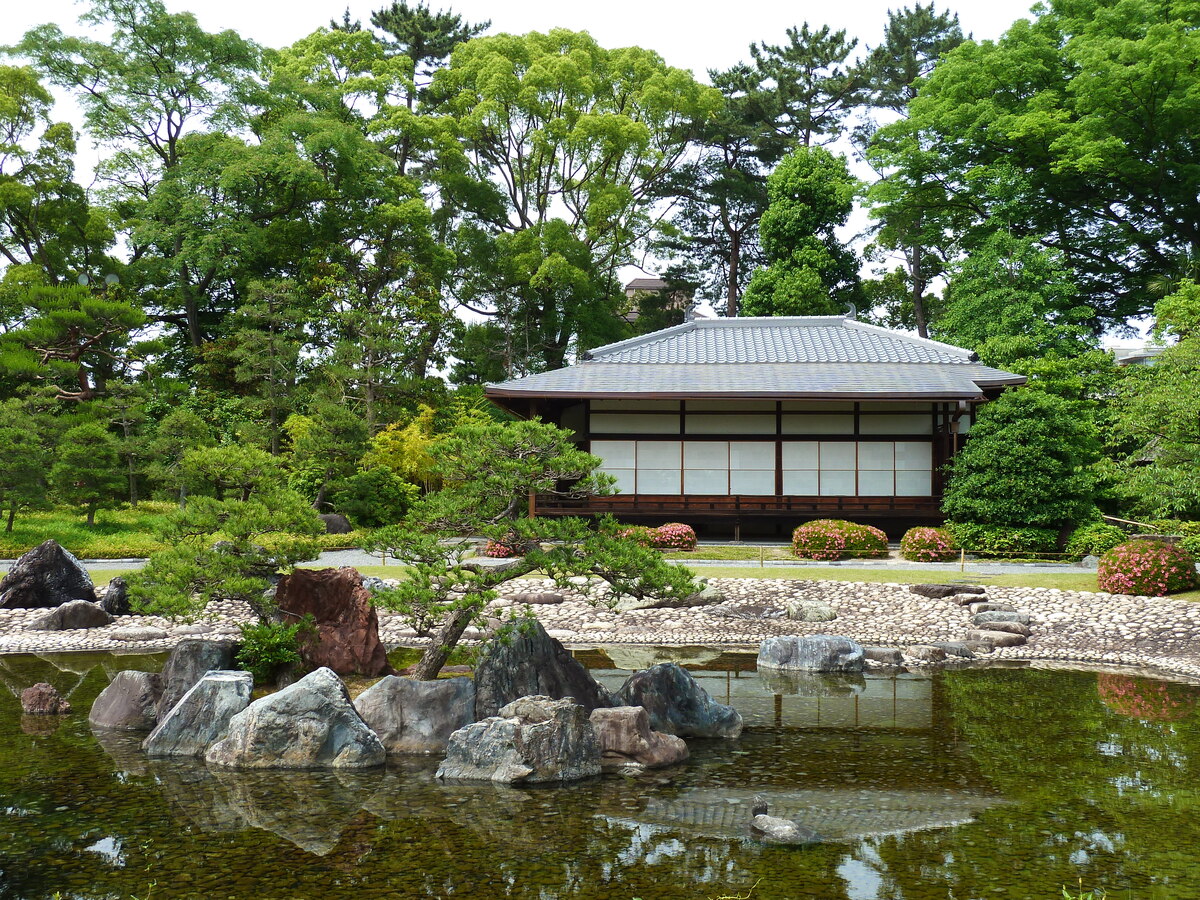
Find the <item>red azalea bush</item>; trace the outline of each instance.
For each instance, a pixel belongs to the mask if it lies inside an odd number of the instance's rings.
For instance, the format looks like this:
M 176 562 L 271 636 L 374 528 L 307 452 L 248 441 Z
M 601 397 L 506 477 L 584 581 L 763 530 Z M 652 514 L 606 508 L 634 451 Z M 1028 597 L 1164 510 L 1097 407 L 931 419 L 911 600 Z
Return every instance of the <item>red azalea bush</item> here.
M 841 520 L 814 520 L 798 527 L 793 533 L 793 550 L 797 556 L 817 560 L 835 560 L 845 558 L 875 558 L 886 557 L 888 551 L 886 535 L 877 528 Z
M 957 558 L 960 547 L 952 532 L 945 528 L 925 527 L 915 527 L 908 530 L 901 539 L 900 550 L 902 558 L 912 561 L 928 562 L 949 561 Z
M 483 552 L 484 556 L 495 558 L 509 558 L 519 556 L 523 556 L 538 545 L 534 542 L 524 541 L 514 535 L 500 539 L 488 539 Z
M 656 548 L 683 551 L 693 551 L 697 544 L 696 533 L 692 527 L 681 523 L 668 523 L 651 530 L 651 546 Z
M 1190 589 L 1197 585 L 1196 559 L 1182 547 L 1160 541 L 1134 540 L 1116 546 L 1102 555 L 1098 567 L 1098 581 L 1100 589 L 1105 592 L 1132 595 L 1161 596 Z
M 1145 721 L 1171 722 L 1186 718 L 1196 705 L 1197 700 L 1194 690 L 1183 685 L 1113 674 L 1099 674 L 1097 681 L 1098 694 L 1105 705 L 1119 714 Z

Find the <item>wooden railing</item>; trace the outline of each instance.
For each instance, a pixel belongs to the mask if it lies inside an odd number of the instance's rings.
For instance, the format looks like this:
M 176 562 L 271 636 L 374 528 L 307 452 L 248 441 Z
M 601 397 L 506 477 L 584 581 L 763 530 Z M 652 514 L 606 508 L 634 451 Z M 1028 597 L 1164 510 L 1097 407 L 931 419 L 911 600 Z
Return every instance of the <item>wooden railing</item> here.
M 620 494 L 590 498 L 586 501 L 564 501 L 558 498 L 538 497 L 536 508 L 538 515 L 595 515 L 609 513 L 623 518 L 633 516 L 661 517 L 666 516 L 728 518 L 761 518 L 804 515 L 838 517 L 902 517 L 940 518 L 940 497 L 838 497 L 727 495 L 654 495 Z

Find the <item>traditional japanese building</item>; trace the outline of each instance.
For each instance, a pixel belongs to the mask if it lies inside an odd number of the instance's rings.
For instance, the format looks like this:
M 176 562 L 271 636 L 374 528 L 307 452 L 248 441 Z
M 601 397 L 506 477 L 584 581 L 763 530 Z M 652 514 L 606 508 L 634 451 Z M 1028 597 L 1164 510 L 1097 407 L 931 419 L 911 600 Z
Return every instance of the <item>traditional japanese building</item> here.
M 603 470 L 615 476 L 620 494 L 592 499 L 586 506 L 541 503 L 535 509 L 541 515 L 613 513 L 630 521 L 733 525 L 761 522 L 785 528 L 819 516 L 871 520 L 886 527 L 938 521 L 943 467 L 969 431 L 976 407 L 1026 378 L 983 365 L 971 351 L 838 317 L 702 319 L 596 349 L 576 365 L 487 386 L 487 397 L 520 417 L 539 417 L 573 431 L 582 447 L 604 460 Z

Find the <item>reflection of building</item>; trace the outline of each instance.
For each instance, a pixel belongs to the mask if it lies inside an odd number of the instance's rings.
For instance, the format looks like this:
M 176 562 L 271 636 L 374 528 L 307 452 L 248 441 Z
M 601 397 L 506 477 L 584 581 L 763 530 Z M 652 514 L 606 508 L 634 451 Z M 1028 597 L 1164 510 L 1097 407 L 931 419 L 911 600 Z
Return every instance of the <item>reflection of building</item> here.
M 982 365 L 971 351 L 834 316 L 724 319 L 693 321 L 596 349 L 577 365 L 486 386 L 490 400 L 520 416 L 537 416 L 573 431 L 581 445 L 603 460 L 602 470 L 615 478 L 621 494 L 591 499 L 587 506 L 539 506 L 541 515 L 611 513 L 630 519 L 741 524 L 756 520 L 790 524 L 819 517 L 889 520 L 907 524 L 938 519 L 943 465 L 957 449 L 959 436 L 968 430 L 976 407 L 1026 378 Z

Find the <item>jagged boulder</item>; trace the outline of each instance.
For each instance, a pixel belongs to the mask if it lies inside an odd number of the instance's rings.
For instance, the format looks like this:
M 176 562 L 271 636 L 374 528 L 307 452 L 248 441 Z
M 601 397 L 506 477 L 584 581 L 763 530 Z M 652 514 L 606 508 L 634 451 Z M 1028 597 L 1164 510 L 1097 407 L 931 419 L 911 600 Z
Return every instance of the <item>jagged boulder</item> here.
M 662 663 L 630 676 L 615 696 L 625 705 L 642 707 L 647 710 L 650 727 L 656 731 L 677 736 L 735 738 L 740 735 L 743 725 L 742 717 L 733 707 L 716 703 L 689 672 L 676 663 Z
M 101 591 L 99 602 L 101 607 L 110 615 L 115 617 L 131 615 L 132 611 L 128 594 L 128 588 L 125 578 L 119 576 L 110 580 L 106 587 Z
M 341 680 L 332 670 L 322 667 L 282 690 L 257 700 L 231 718 L 226 736 L 208 748 L 205 758 L 209 765 L 255 769 L 362 768 L 382 765 L 387 757 L 381 741 L 358 715 Z
M 862 646 L 846 637 L 823 636 L 780 636 L 768 638 L 760 644 L 757 664 L 759 668 L 786 669 L 813 672 L 861 672 L 864 668 L 864 652 Z
M 486 648 L 475 673 L 476 695 L 476 714 L 479 719 L 496 715 L 502 707 L 521 697 L 537 695 L 558 699 L 570 697 L 583 706 L 588 715 L 593 709 L 613 706 L 613 700 L 607 689 L 594 680 L 585 667 L 568 652 L 558 640 L 550 637 L 540 623 L 534 619 L 503 639 L 493 639 Z
M 49 631 L 61 631 L 102 627 L 113 623 L 113 618 L 97 603 L 86 600 L 71 600 L 55 608 L 50 612 L 37 618 L 26 626 L 28 630 Z
M 363 692 L 354 701 L 355 708 L 364 721 L 378 736 L 388 753 L 440 753 L 445 751 L 451 734 L 476 720 L 475 707 L 475 685 L 472 679 L 463 677 L 426 681 L 388 675 Z
M 163 690 L 158 709 L 158 716 L 160 720 L 211 670 L 234 670 L 234 660 L 237 644 L 230 640 L 208 640 L 197 638 L 190 638 L 179 642 L 171 651 L 161 673 Z
M 683 738 L 651 730 L 648 713 L 642 706 L 595 709 L 589 716 L 600 744 L 602 769 L 636 769 L 655 768 L 677 764 L 687 759 L 690 754 Z
M 143 742 L 142 747 L 151 756 L 202 756 L 211 745 L 223 736 L 231 718 L 249 705 L 253 686 L 253 678 L 250 673 L 238 671 L 208 671 L 185 693 L 183 697 L 159 718 L 159 722 Z
M 71 711 L 71 705 L 51 684 L 43 682 L 33 685 L 23 690 L 20 697 L 22 712 L 28 715 L 51 715 L 66 714 Z
M 530 696 L 518 699 L 500 709 L 500 715 L 471 724 L 451 734 L 445 758 L 437 770 L 437 778 L 445 780 L 468 780 L 510 783 L 566 782 L 601 774 L 601 752 L 596 733 L 583 706 L 569 699 Z
M 94 728 L 131 731 L 149 731 L 155 726 L 158 702 L 162 693 L 162 683 L 159 674 L 128 670 L 117 673 L 110 683 L 95 699 L 89 715 L 89 722 Z
M 320 514 L 318 517 L 324 525 L 327 534 L 336 535 L 342 535 L 352 533 L 353 527 L 345 515 L 330 513 L 328 514 Z
M 337 569 L 298 569 L 280 579 L 276 589 L 275 600 L 281 612 L 293 621 L 310 614 L 315 619 L 317 635 L 302 646 L 301 653 L 308 666 L 326 667 L 339 674 L 357 674 L 377 676 L 391 673 L 384 647 L 379 637 L 377 613 L 371 603 L 371 593 L 363 586 L 361 574 L 350 566 Z
M 73 600 L 95 601 L 95 590 L 89 575 L 79 560 L 54 540 L 48 540 L 20 557 L 0 582 L 0 609 L 18 609 L 51 608 Z

